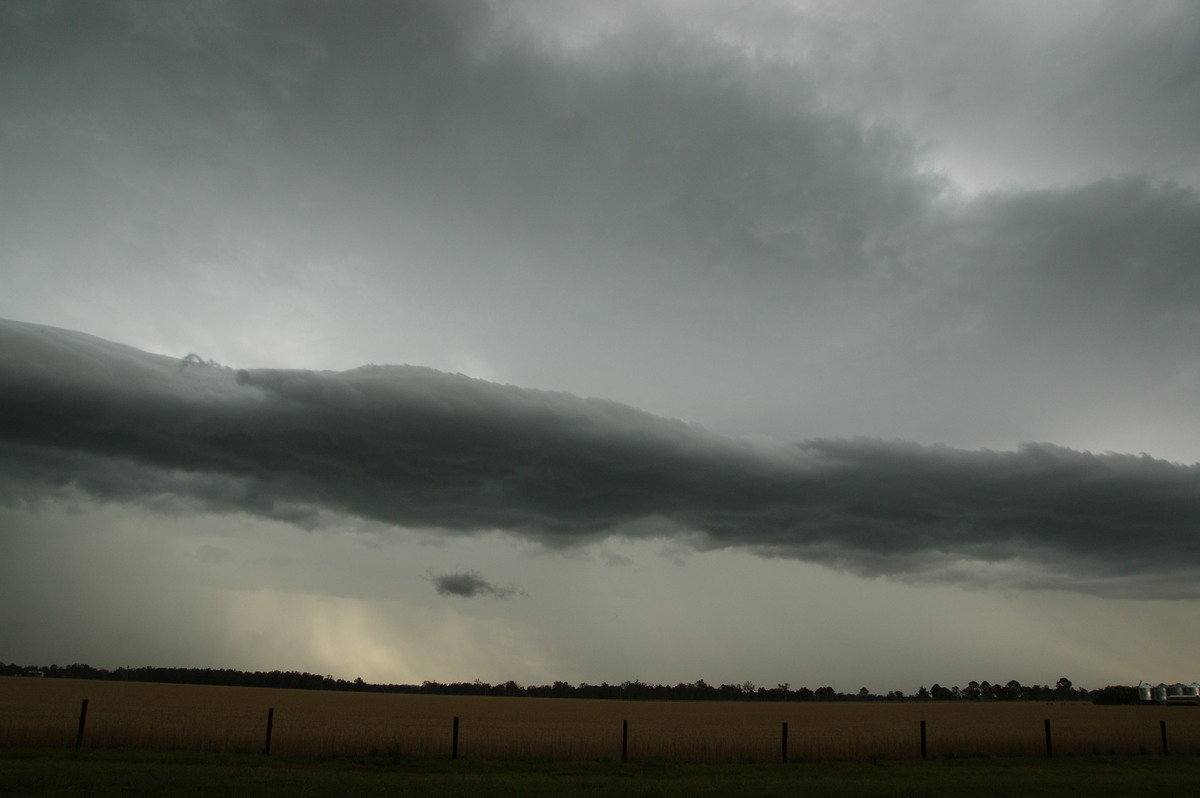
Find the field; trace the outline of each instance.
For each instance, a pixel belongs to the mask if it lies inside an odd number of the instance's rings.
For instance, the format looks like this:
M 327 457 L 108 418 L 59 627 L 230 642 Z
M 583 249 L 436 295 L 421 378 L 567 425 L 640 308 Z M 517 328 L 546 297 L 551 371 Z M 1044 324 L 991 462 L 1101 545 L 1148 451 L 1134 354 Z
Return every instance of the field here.
M 459 718 L 458 756 L 463 759 L 551 758 L 569 760 L 617 760 L 621 757 L 622 724 L 628 722 L 628 758 L 635 761 L 779 761 L 782 757 L 782 723 L 788 723 L 788 761 L 919 759 L 921 721 L 926 721 L 928 757 L 1046 755 L 1044 721 L 1051 721 L 1054 755 L 1099 754 L 1163 754 L 1160 721 L 1166 721 L 1171 754 L 1200 754 L 1200 707 L 1102 707 L 1086 703 L 964 702 L 884 703 L 652 702 L 380 694 L 46 679 L 0 678 L 0 747 L 75 747 L 82 699 L 88 700 L 84 748 L 237 752 L 258 752 L 265 746 L 268 710 L 274 710 L 270 752 L 281 755 L 381 756 L 392 761 L 451 757 L 454 717 Z

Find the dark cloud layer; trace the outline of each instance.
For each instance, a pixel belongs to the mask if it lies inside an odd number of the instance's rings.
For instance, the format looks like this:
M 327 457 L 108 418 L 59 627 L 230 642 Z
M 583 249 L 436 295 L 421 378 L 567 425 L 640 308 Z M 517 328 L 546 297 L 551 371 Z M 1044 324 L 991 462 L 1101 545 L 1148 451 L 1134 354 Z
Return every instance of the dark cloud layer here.
M 241 370 L 147 354 L 82 334 L 8 321 L 0 327 L 0 455 L 5 479 L 0 494 L 8 503 L 34 501 L 49 489 L 74 486 L 102 499 L 170 508 L 174 502 L 197 502 L 209 508 L 252 513 L 319 526 L 321 513 L 349 514 L 390 524 L 441 529 L 462 534 L 497 528 L 556 547 L 579 544 L 610 535 L 687 535 L 704 547 L 744 547 L 766 555 L 815 560 L 860 573 L 1003 582 L 1145 596 L 1198 595 L 1191 578 L 1200 570 L 1200 467 L 1123 454 L 1093 454 L 1033 443 L 1012 451 L 968 451 L 873 439 L 815 440 L 793 445 L 730 438 L 608 401 L 517 388 L 411 366 L 368 366 L 344 372 Z
M 0 194 L 0 255 L 7 280 L 0 315 L 91 330 L 152 348 L 221 347 L 220 357 L 273 365 L 401 360 L 496 374 L 516 383 L 614 397 L 725 430 L 782 436 L 866 434 L 1006 447 L 1026 437 L 1183 456 L 1200 445 L 1192 420 L 1200 394 L 1194 253 L 1200 246 L 1200 202 L 1187 172 L 1166 167 L 1195 159 L 1197 4 L 1153 4 L 1153 14 L 1110 3 L 1045 11 L 936 4 L 898 11 L 885 4 L 757 4 L 733 15 L 699 4 L 681 25 L 664 9 L 621 10 L 611 29 L 572 49 L 538 27 L 541 17 L 587 32 L 585 8 L 526 12 L 507 4 L 267 2 L 4 3 L 0 10 L 0 166 L 11 189 Z M 1104 180 L 967 197 L 922 154 L 932 138 L 964 130 L 1008 139 L 1002 119 L 1050 147 L 1033 155 L 1092 152 Z M 1141 156 L 1165 149 L 1175 154 L 1140 173 Z M 1155 436 L 1120 432 L 1153 415 Z M 1123 128 L 1125 147 L 1087 141 Z M 146 313 L 186 302 L 187 313 Z
M 0 16 L 0 41 L 7 43 L 0 93 L 22 122 L 4 134 L 12 165 L 30 185 L 52 193 L 63 181 L 96 201 L 111 191 L 138 217 L 127 242 L 145 256 L 174 243 L 202 253 L 218 246 L 208 237 L 244 228 L 238 214 L 249 214 L 259 229 L 305 237 L 304 247 L 333 252 L 350 245 L 373 255 L 401 243 L 382 223 L 412 215 L 431 222 L 446 216 L 510 247 L 513 228 L 545 250 L 565 254 L 583 243 L 684 249 L 699 264 L 728 266 L 731 255 L 751 269 L 808 267 L 859 256 L 861 248 L 883 246 L 939 186 L 914 173 L 912 143 L 892 130 L 862 130 L 852 118 L 826 114 L 806 102 L 805 78 L 793 70 L 757 66 L 712 43 L 647 18 L 645 33 L 565 58 L 484 3 L 407 2 L 381 4 L 264 3 L 211 6 L 141 3 L 19 7 Z M 4 208 L 53 251 L 52 231 L 37 223 L 27 201 Z M 202 204 L 212 191 L 228 200 L 225 212 L 203 206 L 204 221 L 181 225 L 175 212 Z M 113 219 L 104 206 L 83 208 L 71 222 L 97 234 Z M 151 195 L 171 196 L 168 214 L 145 201 Z M 85 84 L 76 78 L 90 64 L 103 65 Z

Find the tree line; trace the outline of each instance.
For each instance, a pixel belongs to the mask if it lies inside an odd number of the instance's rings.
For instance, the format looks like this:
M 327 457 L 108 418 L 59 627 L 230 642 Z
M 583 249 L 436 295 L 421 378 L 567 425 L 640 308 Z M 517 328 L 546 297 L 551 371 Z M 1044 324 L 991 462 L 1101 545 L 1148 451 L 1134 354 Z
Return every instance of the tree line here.
M 782 683 L 770 688 L 758 687 L 751 683 L 711 685 L 702 680 L 672 685 L 628 681 L 617 684 L 571 684 L 560 680 L 548 685 L 521 685 L 513 680 L 494 685 L 480 680 L 445 683 L 427 680 L 421 684 L 371 684 L 360 678 L 350 681 L 329 676 L 295 671 L 248 671 L 206 668 L 124 667 L 110 670 L 83 664 L 36 666 L 0 663 L 0 676 L 20 676 L 278 688 L 451 695 L 645 700 L 834 702 L 869 701 L 1090 701 L 1103 704 L 1137 704 L 1137 688 L 1130 686 L 1111 686 L 1095 690 L 1077 688 L 1064 676 L 1053 685 L 1022 685 L 1014 679 L 1003 684 L 972 680 L 964 687 L 923 686 L 909 695 L 897 690 L 878 695 L 863 687 L 855 693 L 841 693 L 828 686 L 811 689 Z

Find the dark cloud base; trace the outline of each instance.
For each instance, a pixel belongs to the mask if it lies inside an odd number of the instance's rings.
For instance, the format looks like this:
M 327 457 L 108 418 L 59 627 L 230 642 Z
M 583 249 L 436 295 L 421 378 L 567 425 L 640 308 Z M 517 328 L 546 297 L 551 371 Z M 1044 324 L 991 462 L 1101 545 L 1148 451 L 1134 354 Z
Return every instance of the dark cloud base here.
M 153 355 L 81 334 L 14 321 L 0 323 L 0 500 L 27 503 L 70 485 L 102 500 L 138 503 L 170 510 L 190 504 L 209 509 L 245 512 L 319 527 L 322 513 L 347 514 L 390 524 L 467 534 L 496 528 L 552 546 L 577 545 L 612 535 L 689 535 L 707 547 L 744 547 L 764 555 L 809 559 L 863 574 L 972 581 L 1003 570 L 1007 583 L 1143 596 L 1200 595 L 1187 578 L 1200 568 L 1200 467 L 1123 454 L 1094 454 L 1032 443 L 1013 451 L 969 451 L 874 439 L 814 440 L 792 445 L 729 438 L 612 402 L 513 387 L 412 366 L 368 366 L 344 372 L 228 369 L 190 357 L 181 360 Z M 452 577 L 445 590 L 466 596 Z

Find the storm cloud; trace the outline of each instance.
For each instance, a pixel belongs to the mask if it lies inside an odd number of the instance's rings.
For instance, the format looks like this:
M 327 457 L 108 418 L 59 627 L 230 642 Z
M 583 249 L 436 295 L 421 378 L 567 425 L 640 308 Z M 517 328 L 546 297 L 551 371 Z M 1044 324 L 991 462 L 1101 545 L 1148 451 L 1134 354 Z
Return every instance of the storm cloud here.
M 241 511 L 319 527 L 322 512 L 462 534 L 499 529 L 553 547 L 574 546 L 611 536 L 682 536 L 702 548 L 743 547 L 761 554 L 811 560 L 864 574 L 937 579 L 980 579 L 1147 596 L 1197 594 L 1186 582 L 1200 570 L 1200 468 L 1136 455 L 1080 452 L 1045 444 L 1027 444 L 1014 451 L 972 451 L 875 439 L 811 440 L 793 444 L 728 437 L 608 401 L 513 387 L 412 366 L 367 366 L 344 372 L 235 369 L 143 353 L 76 333 L 5 321 L 0 346 L 0 414 L 8 501 L 28 501 L 43 486 L 74 486 L 99 498 L 167 507 L 172 497 L 223 511 Z M 1016 577 L 997 569 L 1015 563 L 1036 566 Z
M 0 397 L 0 627 L 15 630 L 8 657 L 123 665 L 128 658 L 405 679 L 789 681 L 854 689 L 899 674 L 908 687 L 986 678 L 1186 681 L 1200 650 L 1177 633 L 1198 602 L 1196 467 L 1200 457 L 1200 136 L 1200 6 L 1190 0 L 1014 0 L 1004 3 L 850 0 L 491 2 L 12 0 L 0 4 L 0 312 Z M 531 601 L 446 600 L 432 579 L 480 574 L 529 590 Z
M 901 13 L 879 4 L 762 4 L 734 16 L 702 1 L 689 7 L 689 25 L 652 6 L 607 14 L 592 6 L 411 2 L 344 6 L 326 3 L 95 3 L 10 3 L 0 12 L 3 167 L 14 190 L 0 195 L 0 251 L 7 285 L 0 316 L 94 332 L 156 351 L 198 351 L 227 362 L 347 368 L 365 362 L 412 362 L 528 386 L 609 398 L 732 433 L 760 432 L 778 438 L 861 435 L 1004 449 L 1033 438 L 1091 450 L 1142 451 L 1191 460 L 1200 440 L 1190 420 L 1198 400 L 1196 286 L 1188 255 L 1200 246 L 1200 207 L 1195 190 L 1196 46 L 1200 20 L 1193 3 L 1158 3 L 1146 14 L 1102 3 L 1085 24 L 1061 9 L 1004 15 L 979 4 L 936 4 Z M 950 152 L 953 164 L 1005 170 L 988 191 L 965 192 L 938 156 Z M 1149 432 L 1113 422 L 1134 415 L 1162 420 Z M 1082 179 L 1066 180 L 1050 167 L 1071 160 Z M 146 314 L 159 299 L 186 312 Z M 115 319 L 139 319 L 131 340 Z

